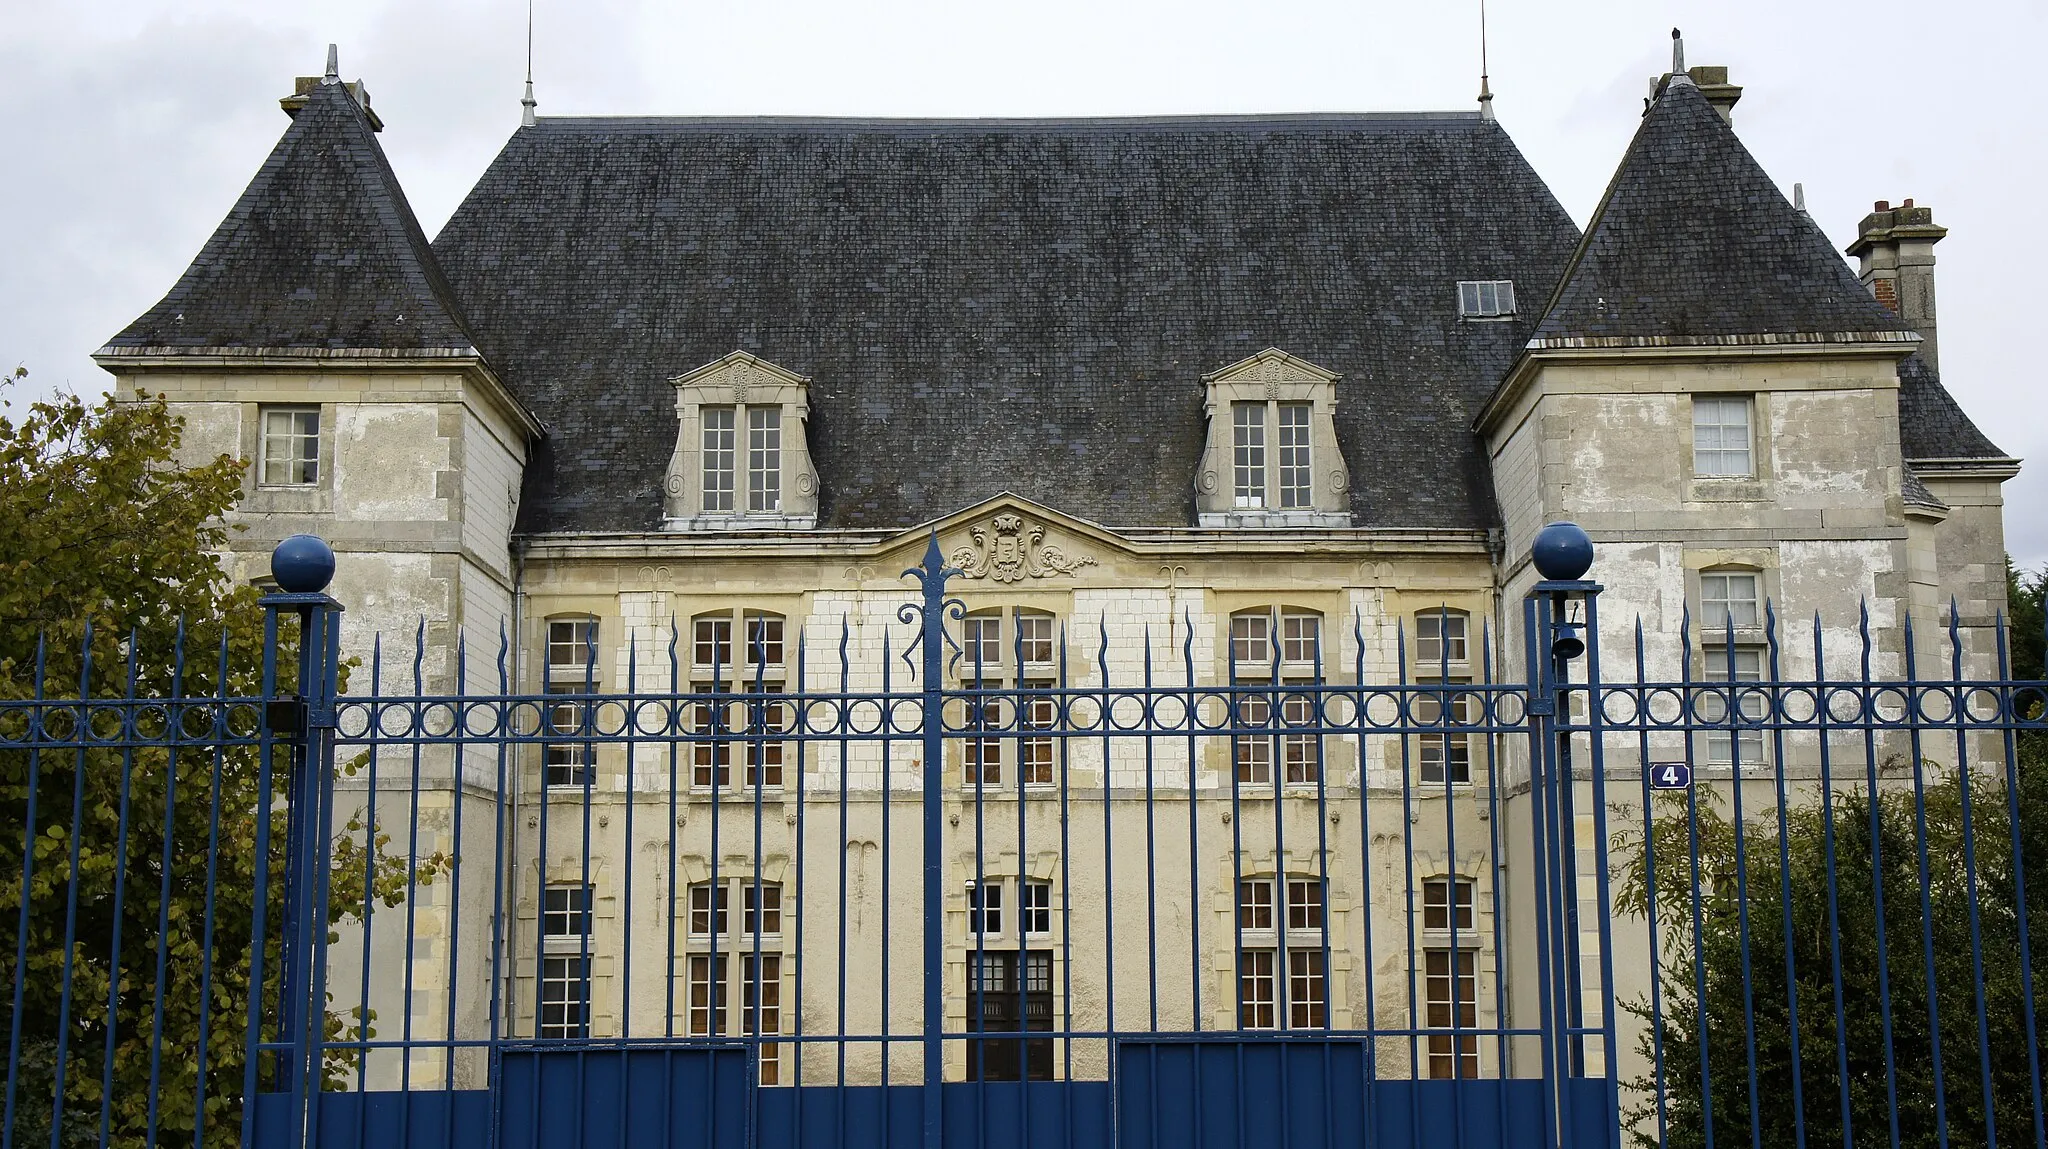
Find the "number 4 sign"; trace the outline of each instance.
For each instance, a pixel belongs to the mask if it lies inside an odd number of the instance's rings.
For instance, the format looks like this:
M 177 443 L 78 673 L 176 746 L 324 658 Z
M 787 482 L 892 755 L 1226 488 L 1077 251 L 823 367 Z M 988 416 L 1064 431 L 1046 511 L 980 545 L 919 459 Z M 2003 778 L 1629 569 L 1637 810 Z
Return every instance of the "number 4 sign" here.
M 1685 789 L 1691 785 L 1692 771 L 1689 763 L 1679 762 L 1652 763 L 1650 770 L 1651 786 L 1656 789 Z

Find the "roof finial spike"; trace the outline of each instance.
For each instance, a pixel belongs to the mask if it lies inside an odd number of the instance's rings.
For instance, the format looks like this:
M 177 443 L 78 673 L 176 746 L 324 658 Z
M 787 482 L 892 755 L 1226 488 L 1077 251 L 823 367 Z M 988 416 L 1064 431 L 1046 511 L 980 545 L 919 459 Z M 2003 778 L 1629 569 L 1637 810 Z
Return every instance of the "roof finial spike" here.
M 1480 116 L 1483 121 L 1494 121 L 1494 116 L 1492 104 L 1493 97 L 1490 90 L 1488 70 L 1486 14 L 1485 0 L 1480 0 L 1479 6 L 1482 67 L 1481 86 L 1478 98 Z
M 1793 205 L 1796 210 L 1803 214 L 1807 212 L 1803 187 L 1803 183 L 1795 182 L 1793 192 Z
M 1672 50 L 1672 72 L 1674 77 L 1686 73 L 1686 67 L 1684 61 L 1684 48 L 1680 29 L 1674 27 L 1671 34 L 1673 43 Z
M 338 46 L 331 42 L 328 46 L 325 72 L 322 81 L 323 85 L 336 84 L 340 82 L 338 67 Z
M 526 77 L 522 106 L 521 124 L 525 127 L 535 127 L 537 101 L 535 100 L 532 75 L 533 33 L 533 0 L 528 1 Z

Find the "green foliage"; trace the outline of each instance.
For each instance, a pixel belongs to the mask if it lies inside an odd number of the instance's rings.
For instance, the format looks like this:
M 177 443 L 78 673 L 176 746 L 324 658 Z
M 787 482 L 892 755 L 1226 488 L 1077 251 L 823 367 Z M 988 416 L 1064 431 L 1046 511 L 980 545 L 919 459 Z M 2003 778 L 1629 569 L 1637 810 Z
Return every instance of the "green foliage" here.
M 2012 678 L 2037 682 L 2048 677 L 2048 670 L 2044 670 L 2044 656 L 2048 656 L 2048 636 L 2044 634 L 2044 607 L 2048 607 L 2048 568 L 2033 572 L 2026 572 L 2015 566 L 2008 556 L 2006 569 Z
M 1640 833 L 1619 843 L 1621 906 L 1640 917 L 1655 894 L 1661 1018 L 1644 998 L 1624 1006 L 1648 1023 L 1640 1052 L 1649 1060 L 1652 1034 L 1662 1034 L 1666 1147 L 1706 1145 L 1710 1101 L 1713 1143 L 1794 1147 L 1801 1116 L 1806 1145 L 1890 1144 L 1895 1115 L 1900 1146 L 1939 1145 L 1935 1098 L 1945 1101 L 1947 1145 L 1983 1145 L 1988 1133 L 1981 1069 L 1989 1065 L 1997 1134 L 2012 1143 L 2030 1140 L 2033 1119 L 2023 998 L 2016 835 L 2020 841 L 2035 991 L 2048 996 L 2048 742 L 2022 741 L 2016 770 L 2018 835 L 2003 770 L 1979 771 L 1964 784 L 1956 771 L 1925 763 L 1925 809 L 1916 806 L 1910 783 L 1888 776 L 1874 803 L 1868 790 L 1837 791 L 1831 802 L 1818 797 L 1787 810 L 1782 838 L 1772 806 L 1737 825 L 1708 791 L 1658 800 L 1647 851 Z M 1630 1083 L 1643 1100 L 1630 1115 L 1638 1143 L 1650 1145 L 1657 1128 L 1654 1073 Z M 1972 905 L 1982 953 L 1985 1058 L 1980 1057 L 1978 981 L 1972 941 Z M 1931 1006 L 1938 1013 L 1941 1089 L 1936 1087 Z M 1844 1061 L 1851 1137 L 1843 1132 Z
M 265 851 L 258 754 L 254 746 L 189 745 L 0 753 L 0 956 L 11 977 L 0 999 L 0 1033 L 20 1023 L 22 1068 L 12 1081 L 15 1144 L 49 1144 L 60 1047 L 63 1055 L 62 1143 L 96 1143 L 104 1119 L 113 1145 L 162 1144 L 238 1137 L 258 868 L 270 873 L 264 995 L 276 996 L 284 818 L 274 807 Z M 252 588 L 232 586 L 217 557 L 230 538 L 222 520 L 241 492 L 241 463 L 227 456 L 188 466 L 177 457 L 180 423 L 160 399 L 84 401 L 67 395 L 0 417 L 0 699 L 260 695 L 264 619 Z M 388 906 L 404 896 L 407 865 L 384 852 L 385 836 L 356 821 L 336 839 L 331 928 L 372 899 Z M 137 719 L 144 735 L 181 722 L 189 734 L 211 722 L 210 710 L 178 716 L 142 711 Z M 330 1037 L 351 1036 L 370 1019 L 331 1009 L 325 1023 Z M 228 725 L 246 736 L 257 724 L 254 707 L 220 708 Z M 111 713 L 84 718 L 96 732 L 119 728 Z M 53 738 L 77 720 L 54 716 L 44 727 Z M 330 1080 L 348 1072 L 346 1057 L 329 1061 Z M 72 995 L 63 1017 L 67 956 Z M 446 859 L 423 862 L 428 877 Z M 25 722 L 0 733 L 20 737 Z

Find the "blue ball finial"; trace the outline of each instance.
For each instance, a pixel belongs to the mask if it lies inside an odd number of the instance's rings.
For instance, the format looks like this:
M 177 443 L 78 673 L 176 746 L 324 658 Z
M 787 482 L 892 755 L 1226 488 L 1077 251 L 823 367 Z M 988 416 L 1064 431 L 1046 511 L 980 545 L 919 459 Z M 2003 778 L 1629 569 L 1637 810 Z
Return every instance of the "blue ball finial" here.
M 329 584 L 336 568 L 336 557 L 328 543 L 317 536 L 309 534 L 297 534 L 284 539 L 273 551 L 271 562 L 272 575 L 281 591 L 294 594 L 309 594 L 324 591 Z
M 1594 560 L 1593 544 L 1586 532 L 1575 523 L 1561 521 L 1548 524 L 1539 532 L 1530 549 L 1535 567 L 1546 581 L 1573 581 L 1583 578 Z

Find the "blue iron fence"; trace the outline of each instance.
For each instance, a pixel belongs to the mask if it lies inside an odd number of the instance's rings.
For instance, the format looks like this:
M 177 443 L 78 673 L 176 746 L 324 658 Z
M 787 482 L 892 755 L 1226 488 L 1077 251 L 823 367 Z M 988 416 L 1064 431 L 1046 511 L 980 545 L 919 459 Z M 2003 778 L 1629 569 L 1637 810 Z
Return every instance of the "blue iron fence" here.
M 85 642 L 57 693 L 44 663 L 0 709 L 0 799 L 8 811 L 12 973 L 4 1144 L 499 1145 L 912 1146 L 1163 1145 L 1998 1144 L 2044 1143 L 2032 922 L 2048 889 L 2042 684 L 1965 674 L 1977 652 L 1953 613 L 1935 642 L 1904 628 L 1901 674 L 1888 674 L 1866 618 L 1843 669 L 1819 618 L 1800 640 L 1771 616 L 1610 645 L 1603 679 L 1598 585 L 1569 579 L 1537 584 L 1509 641 L 1442 611 L 1420 627 L 1274 611 L 1204 634 L 1189 613 L 1165 633 L 967 608 L 934 543 L 892 628 L 832 620 L 649 621 L 607 648 L 588 622 L 551 623 L 545 664 L 522 675 L 509 632 L 489 652 L 457 649 L 450 689 L 433 691 L 424 629 L 404 657 L 341 664 L 342 607 L 287 569 L 259 653 Z M 92 667 L 111 648 L 123 660 L 117 687 Z

